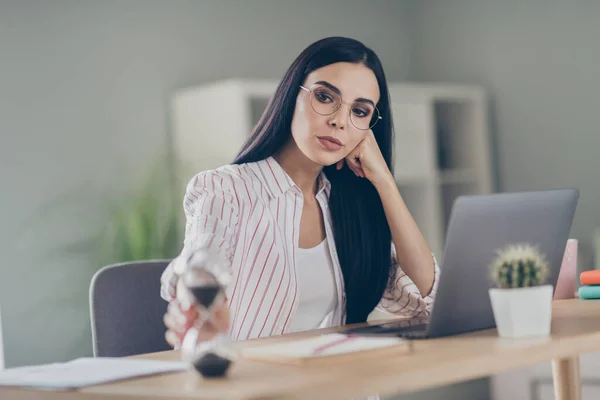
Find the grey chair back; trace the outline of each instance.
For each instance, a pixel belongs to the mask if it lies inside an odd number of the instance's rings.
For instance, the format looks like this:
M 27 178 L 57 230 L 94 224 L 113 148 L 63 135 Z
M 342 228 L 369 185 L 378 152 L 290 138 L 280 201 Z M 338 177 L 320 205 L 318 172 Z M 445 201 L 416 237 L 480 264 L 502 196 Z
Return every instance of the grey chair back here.
M 170 260 L 151 260 L 122 263 L 106 266 L 95 273 L 90 283 L 90 310 L 94 357 L 118 357 L 162 351 L 171 349 L 164 337 L 166 330 L 162 318 L 166 311 L 168 303 L 160 297 L 160 277 Z

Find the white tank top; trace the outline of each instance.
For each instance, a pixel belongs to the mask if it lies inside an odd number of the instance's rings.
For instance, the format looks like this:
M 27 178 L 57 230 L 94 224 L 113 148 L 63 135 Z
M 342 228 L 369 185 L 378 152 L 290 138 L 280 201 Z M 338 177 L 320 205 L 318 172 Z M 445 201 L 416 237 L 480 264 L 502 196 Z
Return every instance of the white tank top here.
M 297 309 L 286 332 L 291 333 L 319 328 L 324 320 L 337 306 L 337 296 L 333 265 L 326 239 L 318 245 L 309 249 L 297 248 L 296 270 L 299 300 Z

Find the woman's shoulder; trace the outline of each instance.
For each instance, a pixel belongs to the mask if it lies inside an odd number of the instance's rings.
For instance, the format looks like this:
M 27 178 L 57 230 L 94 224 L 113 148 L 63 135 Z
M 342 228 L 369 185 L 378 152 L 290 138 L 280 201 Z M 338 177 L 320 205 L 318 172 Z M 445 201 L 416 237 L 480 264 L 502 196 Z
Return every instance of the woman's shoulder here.
M 250 191 L 260 186 L 262 182 L 257 176 L 254 165 L 261 162 L 234 164 L 227 164 L 214 169 L 206 170 L 199 172 L 190 179 L 187 186 L 187 191 L 206 190 L 226 190 L 224 191 L 239 190 Z

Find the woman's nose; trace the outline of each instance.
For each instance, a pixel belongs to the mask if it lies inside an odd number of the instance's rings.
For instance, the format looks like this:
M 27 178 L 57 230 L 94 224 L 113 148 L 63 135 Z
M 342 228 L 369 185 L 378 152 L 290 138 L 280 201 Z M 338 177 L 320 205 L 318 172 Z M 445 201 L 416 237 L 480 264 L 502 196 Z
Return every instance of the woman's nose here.
M 347 124 L 348 120 L 348 110 L 346 110 L 343 104 L 330 116 L 329 123 L 329 125 L 335 128 L 341 129 L 343 130 Z

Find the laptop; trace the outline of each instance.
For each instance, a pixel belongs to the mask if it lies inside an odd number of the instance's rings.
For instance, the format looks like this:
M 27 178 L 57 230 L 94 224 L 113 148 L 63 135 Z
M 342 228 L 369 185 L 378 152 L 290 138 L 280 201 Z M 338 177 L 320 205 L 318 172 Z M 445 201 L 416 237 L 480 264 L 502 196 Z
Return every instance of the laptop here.
M 459 196 L 453 204 L 447 231 L 443 260 L 440 264 L 440 274 L 437 292 L 429 317 L 387 322 L 349 329 L 343 332 L 372 335 L 388 335 L 412 338 L 438 338 L 496 327 L 488 291 L 494 285 L 490 280 L 489 265 L 497 255 L 496 251 L 509 244 L 526 243 L 536 246 L 545 255 L 549 265 L 548 277 L 545 283 L 552 284 L 555 288 L 565 247 L 570 234 L 571 227 L 579 196 L 579 189 L 556 189 L 539 191 L 498 193 L 481 195 Z

